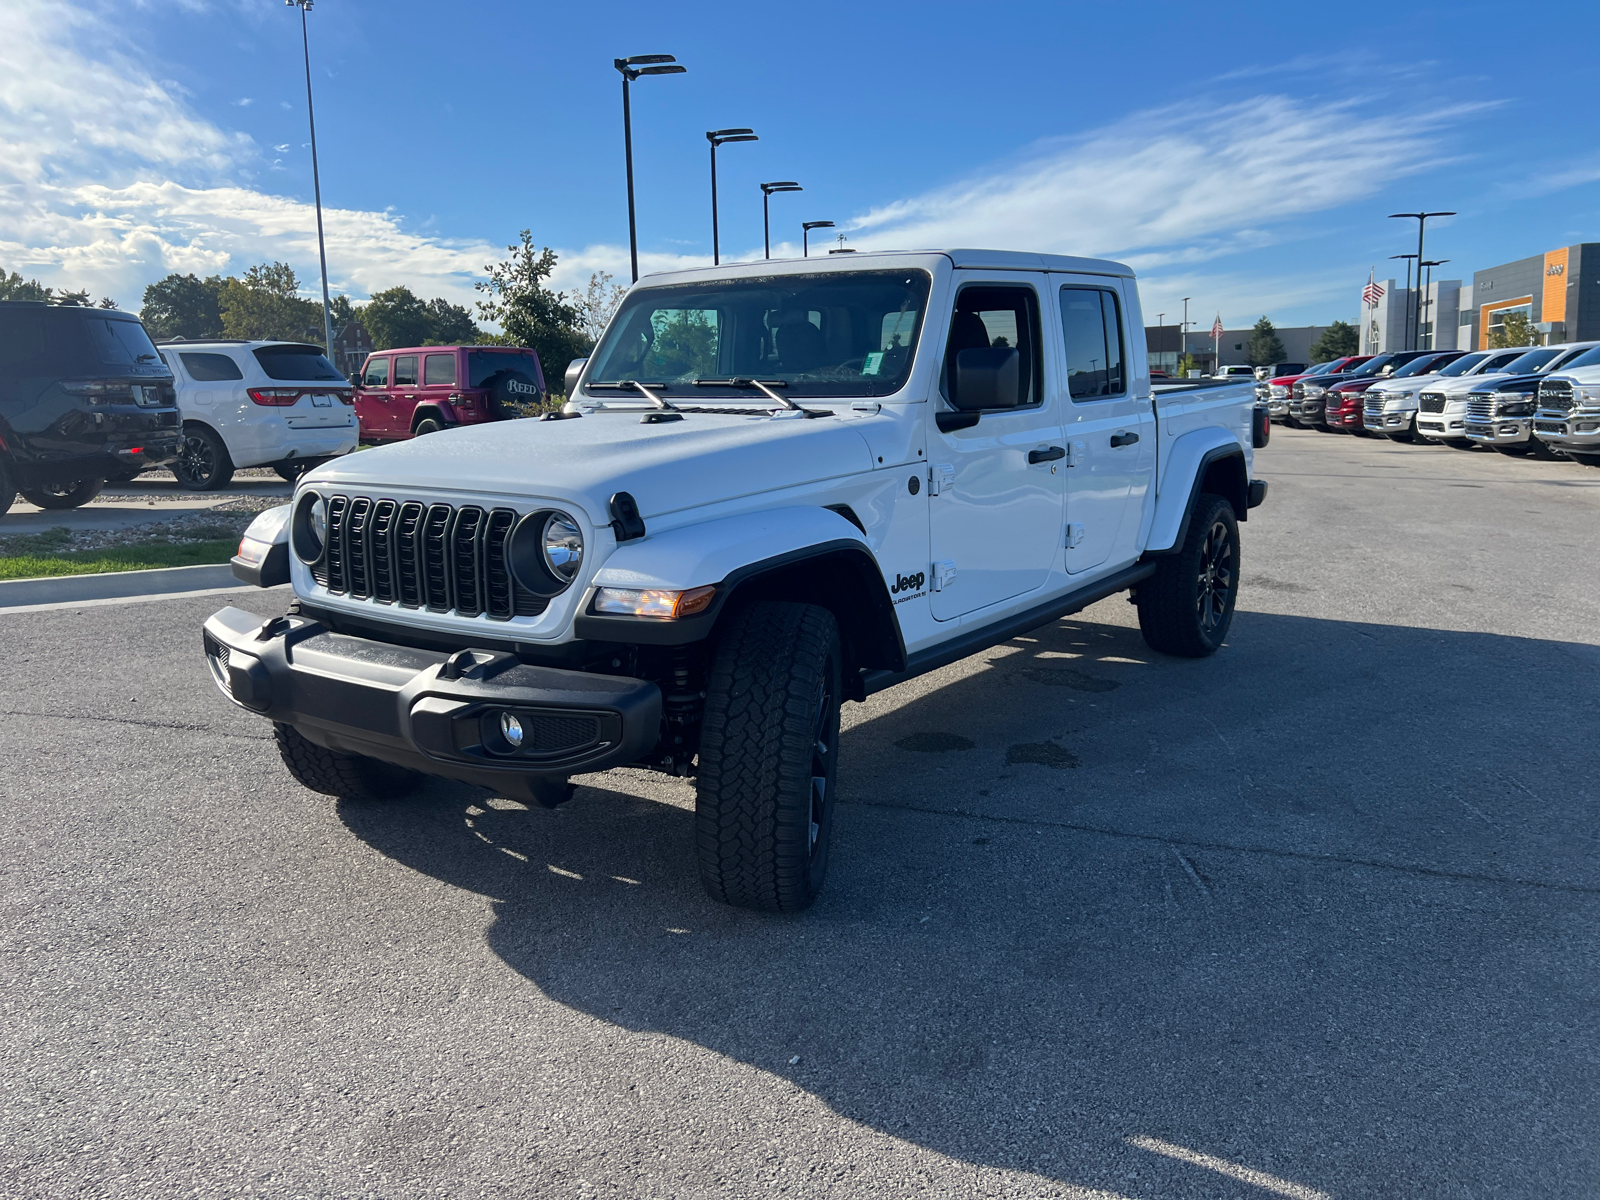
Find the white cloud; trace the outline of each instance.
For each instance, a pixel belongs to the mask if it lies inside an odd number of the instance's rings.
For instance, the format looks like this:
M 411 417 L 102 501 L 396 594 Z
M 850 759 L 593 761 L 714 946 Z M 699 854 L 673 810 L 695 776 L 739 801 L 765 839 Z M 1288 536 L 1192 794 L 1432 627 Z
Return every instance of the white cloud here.
M 1439 132 L 1481 106 L 1454 105 L 1405 114 L 1364 111 L 1357 102 L 1303 102 L 1284 96 L 1263 96 L 1227 104 L 1191 103 L 1143 112 L 1084 136 L 1041 143 L 1019 159 L 939 190 L 876 208 L 850 224 L 859 248 L 966 245 L 1112 257 L 1138 256 L 1145 267 L 1208 258 L 1263 244 L 1274 237 L 1268 227 L 1297 216 L 1337 207 L 1381 189 L 1396 178 L 1435 169 L 1449 160 L 1439 145 Z

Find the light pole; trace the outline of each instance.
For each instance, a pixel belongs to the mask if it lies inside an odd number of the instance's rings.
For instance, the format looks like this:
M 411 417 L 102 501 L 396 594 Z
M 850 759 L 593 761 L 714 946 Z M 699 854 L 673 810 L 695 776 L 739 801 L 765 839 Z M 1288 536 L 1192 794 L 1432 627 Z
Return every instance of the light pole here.
M 1406 268 L 1407 272 L 1406 282 L 1407 305 L 1405 314 L 1406 326 L 1406 335 L 1402 349 L 1407 350 L 1411 349 L 1409 342 L 1411 330 L 1411 307 L 1412 301 L 1411 278 L 1411 260 L 1418 259 L 1418 255 L 1405 254 L 1389 256 L 1393 259 L 1407 259 Z M 1420 268 L 1418 272 L 1420 283 Z
M 1423 249 L 1425 225 L 1426 221 L 1429 217 L 1440 217 L 1458 215 L 1454 212 L 1441 212 L 1422 212 L 1389 214 L 1390 219 L 1418 219 L 1419 223 L 1417 260 L 1419 265 L 1418 270 L 1419 284 L 1421 275 L 1421 264 L 1423 260 Z M 1413 342 L 1415 342 L 1415 327 L 1420 321 L 1420 303 L 1413 320 L 1414 332 Z M 1412 350 L 1418 347 L 1413 345 Z
M 829 228 L 834 227 L 834 222 L 829 221 L 802 222 L 803 236 L 803 257 L 808 257 L 808 237 L 811 230 L 818 228 Z
M 1420 303 L 1427 305 L 1429 312 L 1429 350 L 1435 349 L 1437 345 L 1437 330 L 1432 319 L 1432 308 L 1436 305 L 1431 293 L 1431 271 L 1433 267 L 1446 264 L 1451 260 L 1430 260 L 1420 262 L 1420 267 L 1427 268 L 1427 283 L 1423 286 Z M 1423 349 L 1420 345 L 1420 320 L 1419 322 L 1419 341 L 1417 349 Z
M 1187 311 L 1191 297 L 1182 297 L 1184 306 L 1182 323 L 1180 329 L 1180 363 L 1187 358 L 1187 328 L 1188 324 Z
M 769 197 L 775 192 L 798 192 L 804 190 L 802 186 L 793 181 L 765 182 L 759 185 L 763 193 L 764 245 L 766 259 L 770 260 L 770 240 Z
M 716 153 L 720 145 L 735 142 L 750 142 L 760 140 L 749 128 L 733 128 L 706 132 L 706 136 L 710 145 L 711 187 L 714 265 L 720 264 L 720 250 L 719 243 Z
M 677 64 L 674 55 L 637 55 L 626 58 L 614 59 L 614 66 L 622 76 L 622 85 L 631 272 L 633 283 L 638 281 L 638 264 L 631 133 L 630 83 L 643 75 L 660 75 L 686 73 L 686 68 Z
M 314 0 L 285 0 L 286 6 L 300 7 L 302 18 L 302 33 L 306 80 L 315 203 L 323 300 L 326 352 L 331 360 L 334 354 L 331 315 L 322 213 L 320 201 L 320 186 L 309 58 L 308 28 L 306 14 L 313 6 Z

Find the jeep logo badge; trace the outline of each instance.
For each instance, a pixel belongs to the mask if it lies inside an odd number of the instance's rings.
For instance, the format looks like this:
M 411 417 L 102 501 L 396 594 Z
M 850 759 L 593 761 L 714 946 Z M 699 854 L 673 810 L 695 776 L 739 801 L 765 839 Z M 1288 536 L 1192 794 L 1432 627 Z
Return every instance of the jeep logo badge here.
M 891 595 L 897 595 L 903 592 L 912 592 L 919 591 L 924 587 L 926 580 L 925 573 L 920 572 L 909 576 L 897 574 L 894 584 L 890 588 Z

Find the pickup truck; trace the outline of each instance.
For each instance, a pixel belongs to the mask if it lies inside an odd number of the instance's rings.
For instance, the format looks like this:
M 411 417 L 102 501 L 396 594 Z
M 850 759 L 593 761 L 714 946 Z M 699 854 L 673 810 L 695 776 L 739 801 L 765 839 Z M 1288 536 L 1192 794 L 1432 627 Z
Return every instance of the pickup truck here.
M 1534 436 L 1547 451 L 1563 453 L 1574 461 L 1590 466 L 1600 466 L 1600 349 L 1592 349 L 1541 377 L 1537 390 L 1537 407 L 1533 423 Z
M 1476 371 L 1462 377 L 1442 380 L 1422 389 L 1416 399 L 1415 428 L 1425 438 L 1461 449 L 1471 449 L 1475 443 L 1466 437 L 1467 406 L 1470 393 L 1485 390 L 1490 383 L 1501 379 L 1549 373 L 1574 360 L 1597 343 L 1591 341 L 1542 347 L 1524 347 L 1495 351 L 1492 358 L 1480 364 Z M 1387 423 L 1395 420 L 1387 403 L 1380 418 Z
M 1364 437 L 1371 432 L 1365 426 L 1365 410 L 1377 400 L 1380 408 L 1387 397 L 1410 398 L 1414 408 L 1416 395 L 1422 385 L 1449 371 L 1452 365 L 1463 358 L 1463 351 L 1443 351 L 1423 354 L 1395 370 L 1386 380 L 1370 385 L 1364 380 L 1353 380 L 1331 386 L 1324 396 L 1324 422 L 1329 431 L 1354 433 Z M 1399 439 L 1421 444 L 1425 441 L 1409 424 L 1406 429 L 1395 432 Z
M 567 406 L 540 419 L 452 430 L 338 459 L 305 475 L 290 504 L 260 516 L 242 540 L 234 572 L 251 583 L 293 585 L 289 614 L 268 620 L 229 606 L 205 621 L 202 650 L 213 680 L 232 702 L 271 721 L 284 765 L 306 788 L 337 796 L 395 796 L 425 773 L 483 786 L 516 801 L 553 806 L 572 796 L 571 776 L 628 764 L 695 778 L 698 871 L 712 897 L 735 906 L 787 912 L 810 905 L 826 877 L 838 772 L 840 707 L 1125 591 L 1131 592 L 1144 638 L 1158 653 L 1210 656 L 1228 635 L 1240 581 L 1239 526 L 1268 490 L 1251 468 L 1268 426 L 1247 382 L 1151 385 L 1134 273 L 1111 261 L 1011 252 L 952 250 L 721 266 L 646 277 L 629 291 L 590 359 L 573 364 Z
M 1367 356 L 1346 356 L 1337 359 L 1293 371 L 1271 376 L 1257 384 L 1255 391 L 1258 403 L 1267 403 L 1272 420 L 1292 424 L 1289 414 L 1294 385 L 1301 380 L 1309 377 L 1335 374 L 1352 370 L 1365 361 Z

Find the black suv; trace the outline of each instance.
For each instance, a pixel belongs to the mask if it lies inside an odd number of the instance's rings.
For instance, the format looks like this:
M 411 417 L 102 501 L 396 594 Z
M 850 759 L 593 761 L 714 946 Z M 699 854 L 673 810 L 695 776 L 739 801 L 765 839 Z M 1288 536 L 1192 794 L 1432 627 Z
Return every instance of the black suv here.
M 35 506 L 57 509 L 78 507 L 98 495 L 106 479 L 128 479 L 141 470 L 175 461 L 183 446 L 173 378 L 137 317 L 115 310 L 8 301 L 0 303 L 0 514 L 9 509 L 18 490 Z

